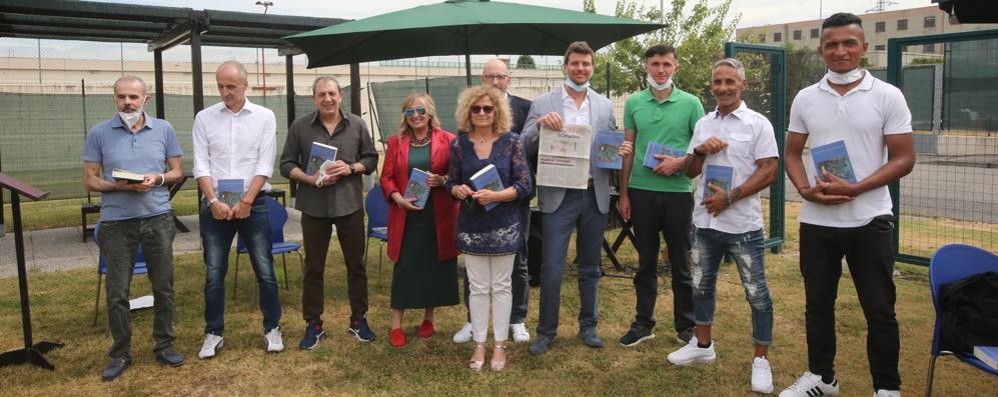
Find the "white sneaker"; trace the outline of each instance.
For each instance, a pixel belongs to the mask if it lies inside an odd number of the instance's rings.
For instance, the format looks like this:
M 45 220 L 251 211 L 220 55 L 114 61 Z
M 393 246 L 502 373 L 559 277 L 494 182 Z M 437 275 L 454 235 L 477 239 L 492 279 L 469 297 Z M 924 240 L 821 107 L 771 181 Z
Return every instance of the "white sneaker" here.
M 517 323 L 510 326 L 512 333 L 513 339 L 515 343 L 525 343 L 530 341 L 530 335 L 526 328 L 524 323 Z
M 784 390 L 779 395 L 779 397 L 802 397 L 825 396 L 837 396 L 839 393 L 839 385 L 836 378 L 829 384 L 823 382 L 820 375 L 814 374 L 806 370 L 799 379 L 795 383 Z
M 472 338 L 472 325 L 470 322 L 466 322 L 462 328 L 453 336 L 453 341 L 460 344 L 469 342 Z
M 762 357 L 755 357 L 753 360 L 751 376 L 751 391 L 759 393 L 768 394 L 773 392 L 773 385 L 771 368 L 767 359 Z
M 875 392 L 874 397 L 899 397 L 901 396 L 900 392 L 901 391 L 880 389 Z
M 267 347 L 267 352 L 280 352 L 284 349 L 280 327 L 276 327 L 267 332 L 264 336 Z
M 223 345 L 223 337 L 214 335 L 209 333 L 210 334 L 205 334 L 205 339 L 203 343 L 202 347 L 198 354 L 198 359 L 205 359 L 213 357 L 217 354 L 218 351 L 222 349 Z
M 700 362 L 710 362 L 715 361 L 716 357 L 713 341 L 708 348 L 699 348 L 696 336 L 693 336 L 688 344 L 673 352 L 667 356 L 668 361 L 675 365 L 682 366 Z

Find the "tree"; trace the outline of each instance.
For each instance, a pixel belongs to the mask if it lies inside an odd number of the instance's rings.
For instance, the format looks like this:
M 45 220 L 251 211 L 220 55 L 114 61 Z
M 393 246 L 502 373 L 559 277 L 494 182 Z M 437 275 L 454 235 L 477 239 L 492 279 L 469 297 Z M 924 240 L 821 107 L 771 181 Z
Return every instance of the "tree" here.
M 666 11 L 663 21 L 668 27 L 617 42 L 595 56 L 597 74 L 591 79 L 595 90 L 605 93 L 607 82 L 606 73 L 609 73 L 610 92 L 614 95 L 626 95 L 645 87 L 644 52 L 650 46 L 659 43 L 671 44 L 676 47 L 679 70 L 673 80 L 676 85 L 702 99 L 710 98 L 709 85 L 712 63 L 723 56 L 723 44 L 733 36 L 740 14 L 727 18 L 732 0 L 726 0 L 715 6 L 709 6 L 707 0 L 673 0 L 670 9 Z M 662 14 L 658 7 L 650 7 L 635 0 L 617 0 L 615 16 L 655 22 L 659 21 Z M 583 0 L 583 11 L 595 13 L 594 0 Z
M 529 55 L 520 55 L 516 62 L 516 68 L 521 69 L 535 69 L 536 65 L 534 59 Z

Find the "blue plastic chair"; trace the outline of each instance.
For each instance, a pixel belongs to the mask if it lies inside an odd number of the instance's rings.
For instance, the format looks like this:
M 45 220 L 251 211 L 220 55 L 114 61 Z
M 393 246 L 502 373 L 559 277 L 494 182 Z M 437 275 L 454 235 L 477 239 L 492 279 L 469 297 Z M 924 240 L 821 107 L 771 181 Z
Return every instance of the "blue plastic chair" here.
M 286 208 L 272 197 L 264 196 L 263 198 L 267 205 L 268 216 L 270 221 L 272 245 L 271 254 L 274 255 L 280 254 L 282 258 L 282 262 L 285 276 L 285 290 L 289 289 L 287 268 L 285 254 L 293 252 L 298 254 L 301 262 L 304 267 L 303 256 L 300 250 L 302 246 L 299 242 L 291 242 L 285 241 L 283 229 L 288 217 Z M 247 248 L 240 235 L 237 239 L 237 251 L 233 291 L 233 299 L 235 299 L 237 294 L 238 278 L 238 271 L 241 254 L 248 254 Z
M 367 243 L 372 238 L 380 239 L 379 248 L 379 261 L 378 265 L 379 281 L 381 277 L 381 267 L 383 251 L 383 245 L 388 241 L 387 228 L 387 220 L 388 204 L 385 199 L 380 184 L 374 184 L 372 188 L 367 194 L 365 201 L 365 208 L 368 219 L 367 230 Z M 365 243 L 364 263 L 367 264 L 368 248 L 369 244 Z
M 101 282 L 103 277 L 107 271 L 107 267 L 105 259 L 102 253 L 99 253 L 97 290 L 95 301 L 95 308 L 93 325 L 97 326 L 97 320 L 99 308 L 101 289 Z M 141 244 L 139 242 L 136 256 L 134 269 L 133 270 L 133 275 L 147 274 L 148 270 Z M 99 221 L 94 228 L 93 236 L 95 243 L 99 242 L 98 236 L 100 229 Z
M 929 267 L 929 281 L 936 318 L 931 349 L 931 357 L 927 375 L 926 396 L 931 396 L 936 359 L 941 355 L 951 355 L 963 362 L 993 375 L 998 375 L 998 371 L 992 369 L 971 354 L 949 352 L 940 350 L 941 311 L 939 301 L 939 290 L 942 285 L 978 274 L 993 271 L 998 273 L 998 256 L 990 252 L 975 247 L 959 244 L 951 244 L 942 247 L 932 256 Z

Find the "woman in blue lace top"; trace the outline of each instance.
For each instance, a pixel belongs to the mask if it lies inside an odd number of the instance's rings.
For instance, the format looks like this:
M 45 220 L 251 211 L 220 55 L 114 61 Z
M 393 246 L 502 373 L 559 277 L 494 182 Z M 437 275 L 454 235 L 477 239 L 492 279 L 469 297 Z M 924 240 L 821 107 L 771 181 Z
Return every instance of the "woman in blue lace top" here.
M 499 90 L 485 86 L 475 86 L 465 90 L 459 98 L 455 115 L 460 130 L 467 132 L 453 140 L 450 149 L 450 163 L 446 187 L 456 199 L 462 202 L 457 223 L 457 249 L 463 253 L 470 286 L 469 306 L 475 349 L 468 366 L 475 371 L 480 370 L 485 360 L 489 313 L 491 308 L 495 344 L 490 365 L 493 370 L 500 371 L 505 367 L 511 305 L 511 275 L 514 257 L 521 240 L 519 200 L 525 200 L 531 188 L 530 172 L 526 160 L 522 143 L 517 136 L 507 133 L 510 127 L 511 119 L 508 103 Z M 495 186 L 475 190 L 475 182 L 483 183 L 481 178 L 471 178 L 488 166 L 492 166 L 502 185 L 501 189 Z

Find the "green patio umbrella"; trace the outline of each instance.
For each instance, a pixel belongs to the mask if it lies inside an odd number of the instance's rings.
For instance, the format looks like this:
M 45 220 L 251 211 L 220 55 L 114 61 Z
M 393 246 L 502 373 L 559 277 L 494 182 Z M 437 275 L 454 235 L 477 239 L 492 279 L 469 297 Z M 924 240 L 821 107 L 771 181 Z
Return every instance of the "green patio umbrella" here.
M 562 55 L 570 42 L 587 41 L 594 50 L 623 39 L 664 27 L 665 25 L 603 15 L 537 6 L 481 0 L 448 0 L 442 3 L 416 7 L 353 21 L 285 37 L 308 55 L 308 68 L 383 60 L 438 55 L 465 55 L 466 69 L 470 84 L 470 54 L 511 54 Z

